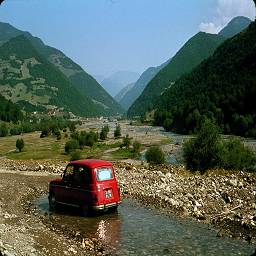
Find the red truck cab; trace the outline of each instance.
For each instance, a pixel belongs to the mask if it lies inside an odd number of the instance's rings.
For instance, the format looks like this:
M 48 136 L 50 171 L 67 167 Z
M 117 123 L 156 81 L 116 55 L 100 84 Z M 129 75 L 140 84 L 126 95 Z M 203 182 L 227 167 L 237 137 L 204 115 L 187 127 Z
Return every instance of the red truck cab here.
M 107 161 L 92 159 L 73 161 L 68 164 L 61 179 L 50 180 L 49 187 L 49 202 L 50 208 L 54 208 L 58 204 L 64 204 L 81 208 L 84 214 L 87 215 L 90 210 L 103 211 L 111 208 L 115 210 L 120 203 L 120 192 L 112 163 Z

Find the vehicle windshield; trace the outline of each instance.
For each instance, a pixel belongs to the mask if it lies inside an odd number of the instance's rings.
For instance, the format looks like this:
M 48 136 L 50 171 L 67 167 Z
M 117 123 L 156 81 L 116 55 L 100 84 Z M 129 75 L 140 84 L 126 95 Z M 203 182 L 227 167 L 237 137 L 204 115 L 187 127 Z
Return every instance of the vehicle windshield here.
M 100 181 L 104 181 L 113 179 L 113 171 L 111 167 L 104 167 L 102 168 L 98 168 L 97 171 L 97 180 Z

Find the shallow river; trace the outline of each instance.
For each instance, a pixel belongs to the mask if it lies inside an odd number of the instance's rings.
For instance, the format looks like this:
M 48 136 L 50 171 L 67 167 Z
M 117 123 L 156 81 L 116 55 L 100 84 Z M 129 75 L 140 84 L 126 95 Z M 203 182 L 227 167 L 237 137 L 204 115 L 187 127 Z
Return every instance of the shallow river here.
M 235 240 L 228 238 L 217 238 L 217 231 L 208 227 L 208 226 L 194 221 L 179 219 L 175 217 L 168 217 L 153 209 L 146 208 L 135 201 L 129 199 L 125 199 L 119 208 L 117 213 L 110 213 L 98 216 L 85 218 L 80 216 L 79 212 L 69 208 L 60 209 L 50 215 L 52 221 L 62 225 L 71 230 L 79 230 L 86 237 L 94 237 L 98 238 L 107 246 L 113 255 L 185 255 L 243 255 L 251 255 L 255 248 L 244 242 Z M 50 213 L 46 196 L 38 199 L 35 203 L 41 214 Z

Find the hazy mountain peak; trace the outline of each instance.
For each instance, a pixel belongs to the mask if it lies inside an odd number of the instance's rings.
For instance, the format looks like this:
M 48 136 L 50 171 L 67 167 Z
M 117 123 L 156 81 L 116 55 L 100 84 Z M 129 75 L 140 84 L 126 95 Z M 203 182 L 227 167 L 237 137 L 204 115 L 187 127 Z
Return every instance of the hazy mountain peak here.
M 106 78 L 101 82 L 101 84 L 104 88 L 110 95 L 115 96 L 128 84 L 130 84 L 136 82 L 140 76 L 140 74 L 136 72 L 130 71 L 118 71 Z
M 219 35 L 229 38 L 233 37 L 234 36 L 242 31 L 247 28 L 252 21 L 249 18 L 241 16 L 240 16 L 233 18 L 219 33 Z

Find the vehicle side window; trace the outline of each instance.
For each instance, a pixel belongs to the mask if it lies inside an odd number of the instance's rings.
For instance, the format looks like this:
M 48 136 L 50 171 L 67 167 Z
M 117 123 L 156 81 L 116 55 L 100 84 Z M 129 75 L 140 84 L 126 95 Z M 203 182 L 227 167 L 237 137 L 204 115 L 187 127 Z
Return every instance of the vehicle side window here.
M 63 180 L 72 182 L 73 181 L 74 167 L 73 165 L 68 165 L 66 168 L 66 169 L 64 173 Z
M 91 183 L 90 169 L 86 167 L 77 166 L 74 170 L 74 181 L 73 179 L 74 186 L 81 186 L 85 187 Z

